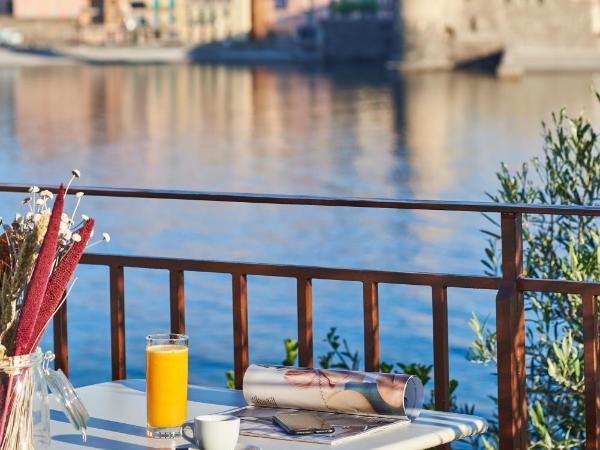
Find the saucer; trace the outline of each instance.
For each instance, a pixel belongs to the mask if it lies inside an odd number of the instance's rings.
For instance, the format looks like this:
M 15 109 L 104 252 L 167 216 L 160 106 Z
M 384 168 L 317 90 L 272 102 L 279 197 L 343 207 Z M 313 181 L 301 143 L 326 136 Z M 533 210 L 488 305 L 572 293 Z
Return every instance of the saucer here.
M 261 448 L 253 445 L 249 445 L 241 443 L 238 443 L 235 448 L 235 450 L 261 450 Z M 182 450 L 186 449 L 193 450 L 199 450 L 198 447 L 194 446 L 191 444 L 184 444 L 179 446 L 178 447 L 177 445 L 176 450 Z

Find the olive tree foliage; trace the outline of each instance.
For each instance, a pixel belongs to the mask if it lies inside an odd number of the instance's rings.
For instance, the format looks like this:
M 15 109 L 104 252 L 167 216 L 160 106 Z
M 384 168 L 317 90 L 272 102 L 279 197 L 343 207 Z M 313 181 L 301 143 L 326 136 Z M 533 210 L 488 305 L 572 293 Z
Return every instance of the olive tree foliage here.
M 582 300 L 576 295 L 525 293 L 526 317 L 526 344 L 527 396 L 529 416 L 530 448 L 561 449 L 582 447 L 585 436 L 583 361 Z M 488 195 L 492 201 L 507 203 L 534 203 L 560 205 L 598 205 L 600 201 L 600 151 L 598 135 L 589 120 L 582 116 L 570 118 L 563 109 L 559 114 L 553 114 L 551 124 L 543 124 L 544 143 L 542 156 L 531 160 L 512 172 L 504 163 L 497 175 L 500 187 L 497 193 Z M 527 277 L 584 281 L 600 281 L 600 230 L 597 219 L 585 216 L 525 215 L 523 221 L 524 273 Z M 472 362 L 483 364 L 496 364 L 496 336 L 490 325 L 473 314 L 470 325 L 476 334 L 468 356 Z M 499 224 L 495 217 L 486 216 L 493 226 L 483 231 L 488 238 L 483 261 L 487 275 L 498 275 L 500 271 L 500 247 Z M 496 447 L 497 437 L 483 443 L 488 448 Z

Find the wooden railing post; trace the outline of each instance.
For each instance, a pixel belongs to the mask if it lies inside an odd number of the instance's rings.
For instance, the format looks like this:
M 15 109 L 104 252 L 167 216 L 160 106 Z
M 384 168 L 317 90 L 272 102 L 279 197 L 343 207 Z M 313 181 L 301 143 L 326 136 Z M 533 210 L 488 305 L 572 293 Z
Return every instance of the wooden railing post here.
M 525 450 L 528 446 L 528 434 L 525 363 L 525 314 L 523 293 L 517 289 L 517 279 L 523 275 L 522 220 L 521 214 L 501 213 L 502 254 L 502 280 L 496 299 L 498 391 L 498 410 L 500 450 Z
M 313 335 L 312 312 L 312 280 L 307 278 L 297 278 L 297 316 L 298 338 L 299 367 L 313 367 Z
M 449 372 L 448 331 L 447 287 L 442 285 L 434 285 L 432 289 L 433 341 L 434 375 L 434 399 L 435 409 L 439 411 L 450 411 Z M 434 448 L 437 450 L 451 450 L 450 444 L 443 444 Z
M 435 409 L 439 411 L 449 411 L 450 407 L 449 376 L 448 330 L 447 288 L 444 286 L 432 286 L 433 336 L 434 377 L 434 391 Z
M 121 266 L 110 266 L 110 307 L 111 329 L 111 348 L 112 370 L 112 380 L 120 380 L 126 378 L 125 338 L 125 316 L 124 293 L 124 268 Z
M 380 363 L 380 348 L 379 325 L 378 290 L 378 284 L 373 281 L 363 282 L 363 300 L 364 322 L 364 341 L 365 363 L 365 370 L 368 372 L 378 372 Z
M 249 364 L 248 339 L 248 321 L 247 298 L 247 277 L 245 274 L 236 273 L 232 274 L 233 318 L 234 361 L 234 379 L 236 389 L 242 389 L 243 385 L 243 376 Z
M 599 439 L 600 435 L 600 380 L 598 376 L 598 341 L 599 337 L 597 299 L 596 296 L 590 293 L 582 294 L 583 312 L 584 363 L 585 399 L 586 437 L 586 450 L 598 450 L 600 447 Z
M 69 376 L 68 355 L 68 344 L 67 321 L 67 303 L 64 293 L 63 296 L 63 302 L 59 309 L 56 312 L 53 319 L 53 337 L 55 358 L 54 363 L 55 369 L 61 369 L 67 377 Z
M 169 270 L 170 286 L 170 319 L 171 333 L 180 334 L 185 334 L 185 310 L 184 277 L 184 272 L 181 270 Z

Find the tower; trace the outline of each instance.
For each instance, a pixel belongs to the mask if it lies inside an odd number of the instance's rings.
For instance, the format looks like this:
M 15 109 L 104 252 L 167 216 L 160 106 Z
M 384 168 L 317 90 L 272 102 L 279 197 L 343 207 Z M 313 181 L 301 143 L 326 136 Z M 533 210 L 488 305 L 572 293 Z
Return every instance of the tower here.
M 453 64 L 451 56 L 453 41 L 455 37 L 455 31 L 451 24 L 458 11 L 457 4 L 463 0 L 400 0 L 398 19 L 400 22 L 399 29 L 402 36 L 402 48 L 401 55 L 402 67 L 409 70 L 413 69 L 422 70 L 443 70 L 452 68 Z
M 459 65 L 484 60 L 501 53 L 505 44 L 505 4 L 505 0 L 401 0 L 399 13 L 400 27 L 404 40 L 402 60 L 402 66 L 407 69 L 430 70 L 439 70 L 450 69 Z

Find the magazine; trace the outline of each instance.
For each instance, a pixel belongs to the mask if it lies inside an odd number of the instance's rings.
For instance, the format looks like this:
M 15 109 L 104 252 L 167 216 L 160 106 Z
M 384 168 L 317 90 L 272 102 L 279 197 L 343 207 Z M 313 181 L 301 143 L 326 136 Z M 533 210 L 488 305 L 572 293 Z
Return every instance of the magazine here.
M 369 433 L 409 423 L 419 415 L 423 400 L 423 387 L 418 377 L 402 374 L 369 373 L 356 371 L 302 368 L 265 365 L 250 365 L 244 376 L 243 394 L 249 406 L 228 412 L 241 418 L 240 434 L 244 435 L 333 445 Z M 276 413 L 314 411 L 335 429 L 329 434 L 289 435 L 271 420 Z

